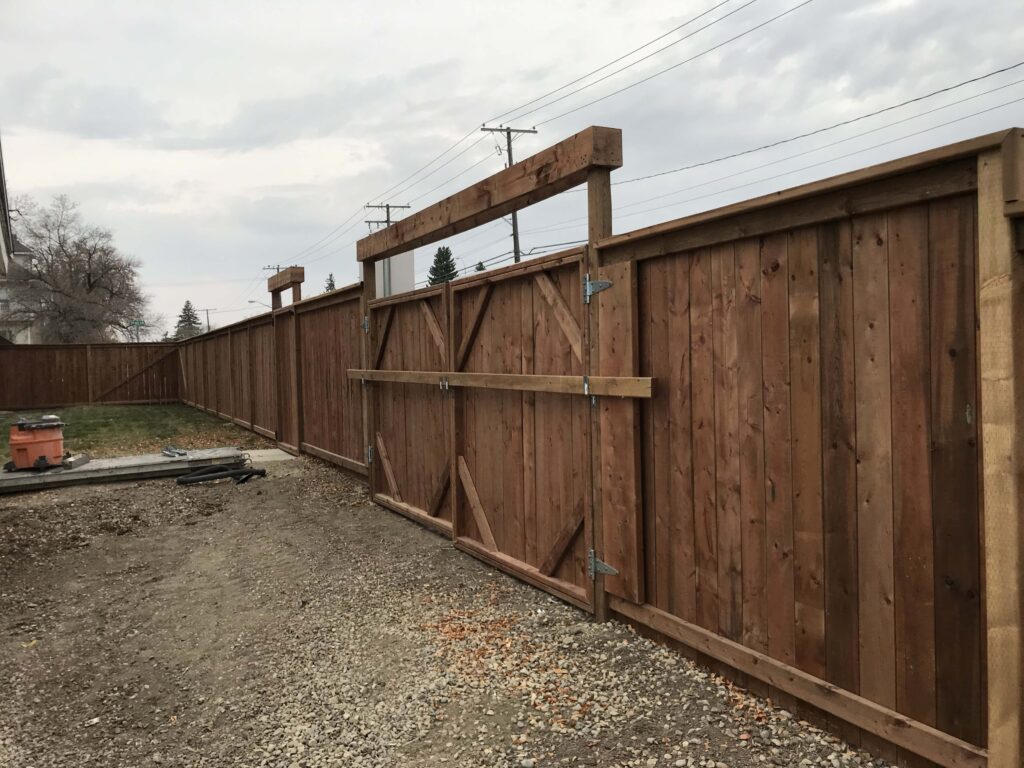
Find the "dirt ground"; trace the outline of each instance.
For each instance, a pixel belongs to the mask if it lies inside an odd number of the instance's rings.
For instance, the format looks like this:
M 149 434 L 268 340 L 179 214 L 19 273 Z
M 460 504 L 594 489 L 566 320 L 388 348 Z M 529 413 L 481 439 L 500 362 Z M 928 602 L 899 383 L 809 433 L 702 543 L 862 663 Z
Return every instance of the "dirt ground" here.
M 0 499 L 0 742 L 0 765 L 5 766 L 500 766 L 830 766 L 883 764 L 750 695 L 617 623 L 594 624 L 585 613 L 492 570 L 411 522 L 370 504 L 362 483 L 311 458 L 268 465 L 270 477 L 239 486 L 226 482 L 183 488 L 168 480 L 57 490 Z

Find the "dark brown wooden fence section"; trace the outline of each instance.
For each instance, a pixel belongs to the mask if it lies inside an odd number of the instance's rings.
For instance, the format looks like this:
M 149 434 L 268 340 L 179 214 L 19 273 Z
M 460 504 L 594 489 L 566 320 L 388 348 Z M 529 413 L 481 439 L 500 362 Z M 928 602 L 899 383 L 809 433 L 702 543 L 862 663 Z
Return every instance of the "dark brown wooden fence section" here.
M 587 577 L 586 544 L 590 523 L 584 507 L 589 497 L 589 402 L 583 397 L 543 391 L 519 391 L 494 388 L 457 387 L 453 392 L 455 422 L 452 471 L 458 476 L 455 544 L 496 565 L 580 605 L 589 605 L 590 582 Z M 582 250 L 535 261 L 526 266 L 463 279 L 452 284 L 454 372 L 516 375 L 581 376 L 583 372 Z
M 180 372 L 177 347 L 174 343 L 143 343 L 133 344 L 50 345 L 5 345 L 0 348 L 0 409 L 10 410 L 43 408 L 96 403 L 178 403 Z
M 182 401 L 274 439 L 293 453 L 300 450 L 357 471 L 366 472 L 360 382 L 347 379 L 346 370 L 358 363 L 361 331 L 360 286 L 350 286 L 189 339 L 180 346 L 185 385 Z

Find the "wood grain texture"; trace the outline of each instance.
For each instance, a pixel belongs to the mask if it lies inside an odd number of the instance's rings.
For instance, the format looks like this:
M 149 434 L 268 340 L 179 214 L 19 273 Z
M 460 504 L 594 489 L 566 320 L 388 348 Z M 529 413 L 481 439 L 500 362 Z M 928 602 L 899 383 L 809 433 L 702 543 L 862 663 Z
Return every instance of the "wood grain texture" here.
M 375 261 L 441 240 L 497 219 L 523 207 L 541 201 L 586 181 L 591 170 L 617 168 L 622 165 L 621 133 L 619 129 L 592 126 L 451 196 L 358 241 L 356 250 L 358 261 Z
M 798 621 L 795 598 L 793 489 L 793 454 L 790 370 L 789 242 L 786 234 L 764 238 L 761 247 L 761 285 L 764 452 L 765 480 L 765 533 L 767 553 L 766 578 L 767 614 L 767 651 L 770 656 L 791 665 L 796 663 L 796 629 Z M 807 405 L 801 400 L 800 410 Z
M 1016 768 L 1024 763 L 1024 659 L 1020 650 L 1024 645 L 1024 607 L 1020 596 L 1024 593 L 1024 488 L 1019 471 L 1024 458 L 1024 338 L 1024 273 L 1019 257 L 1015 256 L 1009 222 L 1005 219 L 1002 204 L 1004 160 L 998 151 L 979 156 L 978 243 L 981 397 L 981 436 L 984 461 L 984 512 L 986 627 L 988 743 L 990 768 Z
M 895 656 L 893 548 L 892 454 L 891 410 L 886 405 L 891 401 L 888 290 L 888 234 L 886 217 L 881 214 L 856 218 L 853 223 L 853 274 L 856 399 L 857 483 L 860 639 L 860 694 L 887 707 L 895 707 Z
M 929 331 L 930 321 L 928 239 L 928 208 L 921 205 L 893 211 L 888 217 L 891 342 L 894 517 L 894 562 L 896 641 L 897 709 L 929 725 L 936 725 L 935 692 L 935 622 L 933 536 L 930 445 L 931 438 L 930 355 Z
M 935 618 L 936 624 L 937 726 L 973 743 L 983 743 L 983 697 L 980 661 L 982 640 L 979 493 L 976 415 L 978 406 L 977 395 L 974 201 L 970 198 L 952 198 L 929 205 L 929 244 L 931 323 L 931 447 L 934 536 Z

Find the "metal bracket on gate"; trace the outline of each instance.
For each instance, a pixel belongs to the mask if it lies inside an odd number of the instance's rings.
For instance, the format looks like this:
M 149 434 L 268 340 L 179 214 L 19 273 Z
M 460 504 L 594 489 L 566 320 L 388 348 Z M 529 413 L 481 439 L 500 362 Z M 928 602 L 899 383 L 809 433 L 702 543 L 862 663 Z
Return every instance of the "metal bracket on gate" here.
M 451 390 L 449 383 L 448 377 L 441 377 L 439 380 L 439 387 L 442 393 L 449 394 Z
M 596 399 L 596 395 L 593 395 L 590 390 L 589 380 L 589 376 L 585 374 L 583 377 L 583 383 L 584 395 L 590 397 L 591 405 L 592 407 L 596 407 L 597 402 Z
M 368 334 L 370 326 L 369 319 L 368 315 L 364 315 L 361 321 L 360 326 L 364 333 Z
M 594 579 L 597 574 L 612 575 L 618 575 L 618 570 L 606 563 L 600 560 L 596 557 L 595 550 L 591 548 L 588 551 L 588 572 L 589 578 Z
M 373 462 L 374 450 L 372 445 L 368 445 L 366 449 L 366 460 L 368 465 Z
M 583 297 L 584 303 L 589 304 L 592 296 L 611 287 L 613 283 L 608 280 L 591 280 L 588 272 L 583 276 Z

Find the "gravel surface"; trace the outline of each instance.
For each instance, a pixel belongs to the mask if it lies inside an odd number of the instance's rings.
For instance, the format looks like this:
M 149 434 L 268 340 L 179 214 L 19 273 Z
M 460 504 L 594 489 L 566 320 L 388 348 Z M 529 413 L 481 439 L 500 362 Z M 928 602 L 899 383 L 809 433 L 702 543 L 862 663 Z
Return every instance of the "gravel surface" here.
M 884 765 L 617 623 L 594 624 L 585 613 L 503 575 L 453 549 L 448 541 L 369 503 L 363 484 L 313 459 L 269 465 L 271 476 L 239 487 L 228 482 L 182 489 L 168 481 L 57 490 L 0 499 L 0 739 L 0 766 L 23 766 L 507 766 L 796 766 Z

